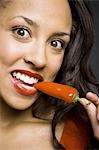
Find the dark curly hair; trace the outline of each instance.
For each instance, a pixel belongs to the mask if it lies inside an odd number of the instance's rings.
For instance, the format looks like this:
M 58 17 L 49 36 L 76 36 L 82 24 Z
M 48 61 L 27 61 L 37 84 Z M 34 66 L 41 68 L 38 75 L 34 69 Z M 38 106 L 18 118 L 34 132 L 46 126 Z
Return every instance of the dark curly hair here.
M 99 84 L 96 79 L 91 69 L 90 63 L 90 59 L 91 49 L 93 45 L 94 35 L 94 30 L 93 19 L 91 11 L 88 6 L 86 0 L 68 0 L 71 9 L 73 22 L 71 36 L 70 41 L 65 51 L 63 62 L 59 71 L 55 79 L 55 82 L 71 85 L 77 88 L 79 92 L 80 97 L 85 97 L 86 93 L 86 92 L 91 91 L 99 95 Z M 56 150 L 64 150 L 64 147 L 59 143 L 55 134 L 57 125 L 60 121 L 64 121 L 64 120 L 68 114 L 68 112 L 74 112 L 80 115 L 90 126 L 90 128 L 91 140 L 90 145 L 86 146 L 92 149 L 98 149 L 98 143 L 93 134 L 90 122 L 86 113 L 84 109 L 79 103 L 75 104 L 67 104 L 67 103 L 55 98 L 49 96 L 44 94 L 43 94 L 34 102 L 33 107 L 33 112 L 32 110 L 33 116 L 34 116 L 41 119 L 50 119 L 48 118 L 48 114 L 54 110 L 54 115 L 52 119 L 52 126 L 53 144 Z M 10 4 L 11 0 L 0 0 L 0 8 L 6 8 L 8 4 L 9 2 Z
M 99 84 L 94 75 L 91 69 L 90 62 L 90 55 L 94 40 L 94 22 L 91 11 L 89 7 L 87 2 L 83 0 L 69 0 L 69 4 L 71 9 L 73 22 L 72 30 L 71 35 L 71 39 L 67 47 L 66 48 L 62 65 L 56 77 L 55 82 L 71 85 L 77 88 L 81 97 L 85 97 L 86 93 L 89 91 L 91 91 L 99 95 Z M 55 109 L 55 113 L 54 116 L 52 120 L 52 130 L 54 147 L 59 150 L 65 149 L 60 144 L 57 139 L 55 135 L 55 133 L 56 125 L 61 121 L 65 119 L 69 112 L 73 111 L 80 115 L 85 120 L 90 124 L 90 133 L 92 138 L 91 139 L 90 145 L 86 146 L 92 149 L 97 149 L 98 144 L 97 140 L 95 140 L 92 130 L 90 122 L 86 113 L 82 106 L 78 103 L 79 104 L 71 104 L 69 105 L 60 100 L 50 97 L 44 94 L 42 94 L 42 95 L 33 105 L 33 115 L 39 118 L 45 119 L 46 117 L 48 120 L 47 116 L 51 110 Z

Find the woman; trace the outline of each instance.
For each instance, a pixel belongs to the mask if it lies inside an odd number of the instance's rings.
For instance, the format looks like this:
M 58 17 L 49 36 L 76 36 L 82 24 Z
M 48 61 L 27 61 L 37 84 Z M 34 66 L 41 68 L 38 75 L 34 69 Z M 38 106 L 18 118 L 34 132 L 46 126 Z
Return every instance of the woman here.
M 0 150 L 38 150 L 45 149 L 50 150 L 55 149 L 71 149 L 98 148 L 99 132 L 99 99 L 98 94 L 99 84 L 96 83 L 95 78 L 89 67 L 89 55 L 93 40 L 93 25 L 91 15 L 86 3 L 84 1 L 50 0 L 18 0 L 1 0 L 0 3 L 0 25 L 0 99 L 1 122 L 0 126 L 1 130 L 0 135 L 1 139 L 0 140 Z M 66 103 L 43 94 L 39 93 L 33 85 L 41 80 L 46 81 L 53 81 L 74 86 L 79 90 L 80 97 L 85 97 L 80 99 L 80 103 L 68 105 Z M 52 126 L 52 133 L 51 130 L 51 124 Z M 87 91 L 92 91 L 92 93 Z

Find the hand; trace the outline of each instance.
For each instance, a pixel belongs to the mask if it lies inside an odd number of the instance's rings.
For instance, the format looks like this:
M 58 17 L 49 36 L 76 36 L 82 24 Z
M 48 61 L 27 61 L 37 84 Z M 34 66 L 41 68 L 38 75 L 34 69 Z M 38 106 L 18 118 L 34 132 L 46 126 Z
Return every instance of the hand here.
M 83 105 L 87 112 L 92 125 L 93 130 L 95 138 L 97 138 L 99 141 L 99 98 L 96 94 L 89 92 L 86 94 L 86 98 L 81 98 L 79 102 Z

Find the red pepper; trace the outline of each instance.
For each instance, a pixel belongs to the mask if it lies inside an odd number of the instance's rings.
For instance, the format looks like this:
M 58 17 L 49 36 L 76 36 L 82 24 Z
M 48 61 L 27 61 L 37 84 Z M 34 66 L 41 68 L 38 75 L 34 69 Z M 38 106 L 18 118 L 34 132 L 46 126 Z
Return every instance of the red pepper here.
M 55 97 L 59 99 L 61 99 L 67 102 L 68 103 L 77 102 L 79 99 L 79 93 L 76 88 L 75 88 L 71 86 L 60 84 L 52 82 L 38 82 L 40 83 L 36 83 L 34 86 L 40 91 L 51 96 Z

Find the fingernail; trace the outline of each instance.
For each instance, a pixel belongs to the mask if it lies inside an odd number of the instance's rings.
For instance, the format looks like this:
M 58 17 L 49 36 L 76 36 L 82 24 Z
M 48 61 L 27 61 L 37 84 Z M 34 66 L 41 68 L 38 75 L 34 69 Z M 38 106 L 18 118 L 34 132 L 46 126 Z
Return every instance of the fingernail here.
M 91 102 L 90 101 L 86 99 L 85 101 L 86 105 L 87 106 L 91 104 Z

